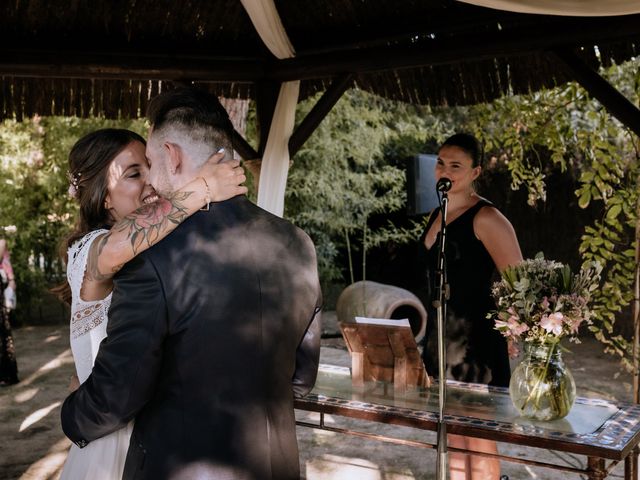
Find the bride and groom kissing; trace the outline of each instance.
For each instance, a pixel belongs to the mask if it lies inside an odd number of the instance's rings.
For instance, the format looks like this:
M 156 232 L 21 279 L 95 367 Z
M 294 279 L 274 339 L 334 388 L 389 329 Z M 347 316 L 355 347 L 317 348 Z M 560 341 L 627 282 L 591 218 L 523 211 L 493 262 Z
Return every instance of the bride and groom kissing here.
M 258 208 L 245 197 L 244 172 L 230 157 L 232 124 L 215 96 L 187 86 L 163 93 L 150 102 L 148 116 L 151 126 L 148 141 L 127 130 L 104 129 L 82 137 L 70 152 L 70 191 L 80 205 L 76 229 L 67 241 L 67 281 L 58 291 L 72 304 L 71 344 L 80 385 L 64 402 L 61 414 L 63 431 L 74 442 L 62 474 L 62 479 L 299 479 L 299 467 L 293 400 L 311 390 L 317 373 L 320 343 L 320 293 L 314 245 L 306 234 L 288 222 Z

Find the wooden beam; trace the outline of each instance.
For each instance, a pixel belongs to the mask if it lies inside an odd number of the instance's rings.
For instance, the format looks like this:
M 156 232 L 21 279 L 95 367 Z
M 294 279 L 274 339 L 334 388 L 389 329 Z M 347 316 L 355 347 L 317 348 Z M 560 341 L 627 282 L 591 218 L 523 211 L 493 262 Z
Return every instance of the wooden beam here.
M 329 87 L 302 121 L 291 136 L 288 145 L 290 157 L 293 157 L 304 143 L 306 141 L 351 84 L 353 76 L 348 74 L 341 76 L 334 80 Z
M 621 17 L 612 17 L 606 20 L 582 19 L 568 21 L 554 29 L 541 31 L 543 24 L 505 31 L 488 32 L 481 34 L 463 35 L 448 37 L 422 38 L 409 47 L 405 42 L 398 46 L 389 46 L 374 48 L 348 50 L 315 55 L 298 55 L 294 58 L 280 60 L 267 67 L 266 73 L 269 78 L 278 81 L 285 81 L 332 77 L 342 73 L 362 73 L 420 67 L 432 65 L 457 63 L 502 57 L 518 56 L 559 47 L 574 47 L 624 39 L 634 35 L 640 37 L 640 14 Z
M 77 78 L 143 80 L 200 81 L 231 81 L 239 83 L 248 83 L 264 76 L 264 62 L 254 58 L 222 58 L 218 57 L 146 54 L 133 55 L 125 52 L 111 52 L 107 53 L 75 52 L 23 51 L 15 49 L 8 50 L 0 48 L 0 75 L 19 77 L 42 78 Z
M 232 140 L 232 144 L 234 149 L 243 159 L 248 160 L 260 158 L 257 152 L 242 136 L 238 131 L 234 129 Z
M 346 24 L 341 27 L 333 26 L 329 35 L 307 39 L 304 49 L 296 48 L 297 55 L 307 55 L 383 46 L 405 41 L 409 38 L 418 38 L 427 34 L 444 34 L 449 35 L 453 33 L 457 35 L 467 31 L 486 31 L 488 26 L 500 24 L 504 25 L 515 20 L 520 24 L 527 24 L 539 22 L 541 16 L 535 16 L 482 8 L 477 8 L 473 15 L 463 14 L 464 9 L 468 11 L 471 6 L 459 4 L 439 13 L 436 17 L 428 18 L 417 16 L 407 21 L 395 23 L 390 23 L 386 17 L 378 19 L 377 23 L 367 22 L 358 26 L 357 31 L 357 37 L 354 37 L 354 28 L 352 24 Z M 544 19 L 550 22 L 562 21 L 561 17 L 553 16 Z
M 0 75 L 41 78 L 78 78 L 156 80 L 188 79 L 201 82 L 255 82 L 269 80 L 276 82 L 334 77 L 346 73 L 361 73 L 417 67 L 527 54 L 533 52 L 562 47 L 572 48 L 579 46 L 621 40 L 629 41 L 630 36 L 640 37 L 640 14 L 616 17 L 569 19 L 565 21 L 527 22 L 517 29 L 505 19 L 505 30 L 482 33 L 456 32 L 452 35 L 411 30 L 404 36 L 399 33 L 385 45 L 366 48 L 352 47 L 346 50 L 337 45 L 320 54 L 305 54 L 301 51 L 294 59 L 274 60 L 268 58 L 239 58 L 211 57 L 204 55 L 150 54 L 121 52 L 89 52 L 41 51 L 0 48 Z
M 595 98 L 615 117 L 622 123 L 640 137 L 640 110 L 614 87 L 609 83 L 574 53 L 568 50 L 563 50 L 559 49 L 552 51 L 554 55 L 569 72 L 585 89 L 589 94 Z
M 280 83 L 268 81 L 264 81 L 256 83 L 256 106 L 257 124 L 259 135 L 259 144 L 258 148 L 259 158 L 263 155 L 272 121 L 280 89 Z

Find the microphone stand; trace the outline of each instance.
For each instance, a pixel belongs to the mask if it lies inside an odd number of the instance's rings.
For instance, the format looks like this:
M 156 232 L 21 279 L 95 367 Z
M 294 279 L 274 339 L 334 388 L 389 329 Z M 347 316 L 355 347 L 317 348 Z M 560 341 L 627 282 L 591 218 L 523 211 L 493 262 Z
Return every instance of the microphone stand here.
M 437 268 L 436 273 L 437 277 L 436 292 L 432 305 L 436 308 L 437 318 L 437 328 L 438 350 L 439 395 L 437 435 L 437 461 L 436 476 L 437 480 L 445 480 L 447 476 L 447 441 L 446 424 L 444 418 L 444 411 L 446 400 L 446 364 L 445 333 L 446 305 L 449 295 L 449 288 L 446 276 L 445 254 L 446 236 L 446 223 L 448 204 L 448 197 L 447 192 L 443 190 L 441 206 L 441 225 L 438 250 Z

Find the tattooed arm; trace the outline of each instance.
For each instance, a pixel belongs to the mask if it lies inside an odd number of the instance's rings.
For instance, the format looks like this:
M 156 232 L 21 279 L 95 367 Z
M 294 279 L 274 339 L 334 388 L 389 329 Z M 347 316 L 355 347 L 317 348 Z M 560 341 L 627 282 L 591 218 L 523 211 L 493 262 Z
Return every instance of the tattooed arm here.
M 206 168 L 209 173 L 196 178 L 186 185 L 166 198 L 161 198 L 151 203 L 142 206 L 113 225 L 109 232 L 95 239 L 90 248 L 82 289 L 82 299 L 89 301 L 103 298 L 112 290 L 112 278 L 129 260 L 158 242 L 174 230 L 180 223 L 206 205 L 207 201 L 221 201 L 246 192 L 247 188 L 240 185 L 247 179 L 238 161 L 210 165 Z

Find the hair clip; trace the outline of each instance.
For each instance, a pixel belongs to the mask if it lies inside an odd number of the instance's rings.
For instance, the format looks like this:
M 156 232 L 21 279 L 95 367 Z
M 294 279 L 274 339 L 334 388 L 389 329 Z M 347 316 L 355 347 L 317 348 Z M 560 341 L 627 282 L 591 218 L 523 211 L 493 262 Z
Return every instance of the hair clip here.
M 78 191 L 78 187 L 79 179 L 81 175 L 81 173 L 71 174 L 69 171 L 67 175 L 68 176 L 69 182 L 68 194 L 73 198 L 77 198 Z

